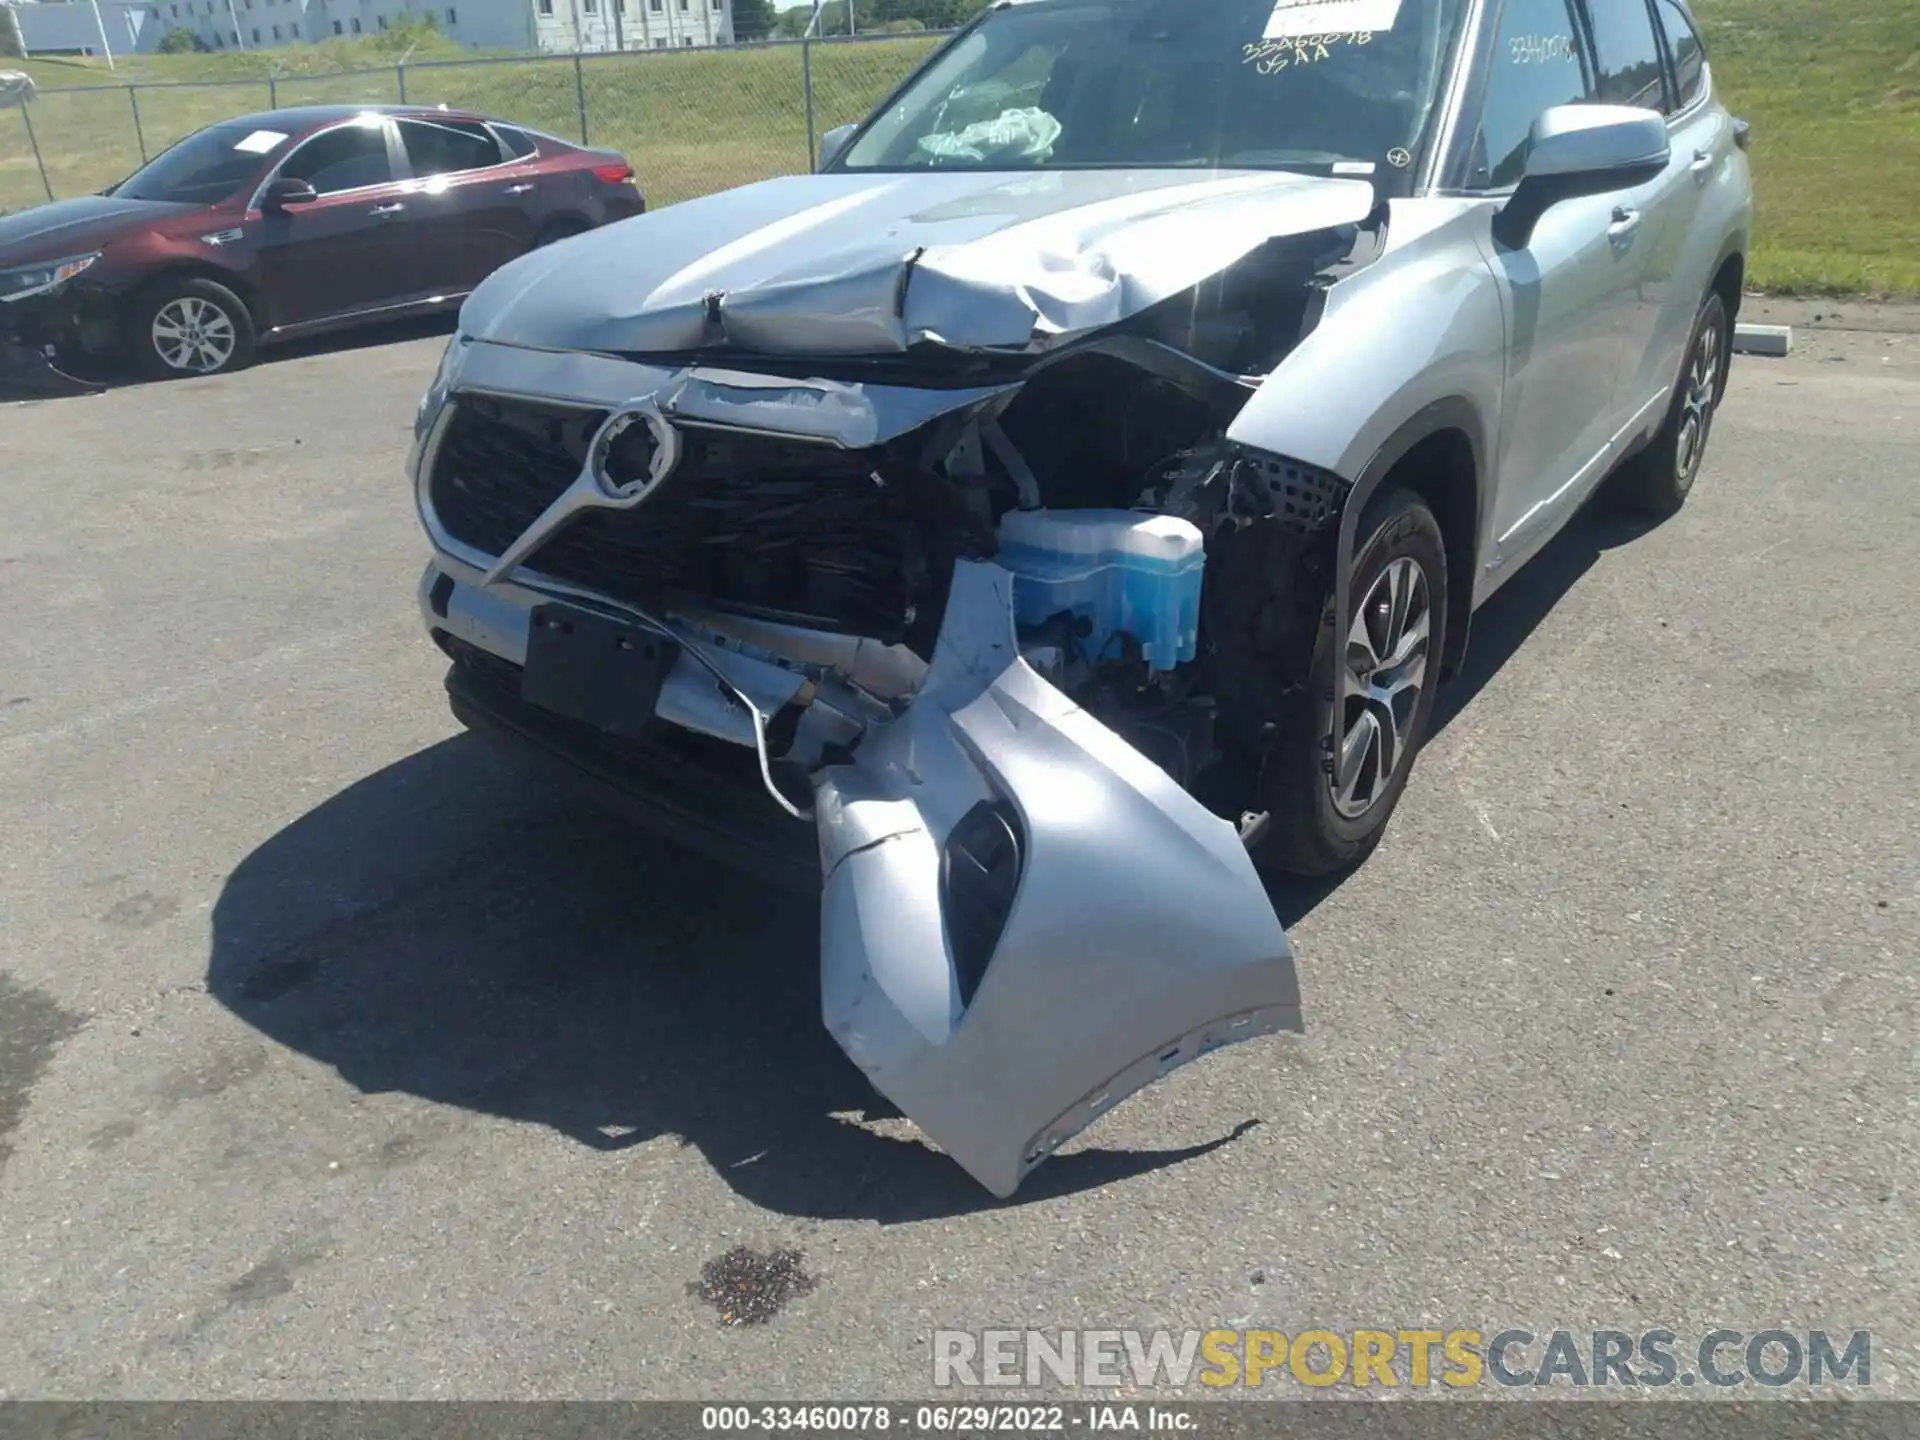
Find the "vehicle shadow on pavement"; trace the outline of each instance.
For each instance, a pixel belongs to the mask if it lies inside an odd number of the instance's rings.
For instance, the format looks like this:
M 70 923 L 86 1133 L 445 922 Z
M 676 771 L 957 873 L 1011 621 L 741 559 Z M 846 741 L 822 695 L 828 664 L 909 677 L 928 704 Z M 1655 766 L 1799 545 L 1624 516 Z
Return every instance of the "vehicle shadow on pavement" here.
M 1436 737 L 1466 710 L 1558 604 L 1607 552 L 1635 542 L 1663 523 L 1655 516 L 1626 511 L 1598 496 L 1480 609 L 1473 620 L 1467 657 L 1461 672 L 1439 690 L 1429 739 Z M 1338 890 L 1346 875 L 1319 880 L 1271 880 L 1268 893 L 1284 926 L 1291 930 Z M 1390 824 L 1386 843 L 1391 844 L 1393 829 Z
M 1466 710 L 1493 676 L 1501 670 L 1564 597 L 1598 564 L 1606 553 L 1635 543 L 1665 523 L 1660 517 L 1621 508 L 1600 495 L 1583 510 L 1479 610 L 1472 623 L 1467 656 L 1461 672 L 1439 690 L 1431 734 L 1437 736 Z
M 619 1151 L 667 1136 L 694 1147 L 742 1197 L 782 1214 L 904 1222 L 957 1215 L 1000 1204 L 888 1108 L 826 1034 L 820 1019 L 816 903 L 765 888 L 545 790 L 470 737 L 459 737 L 398 762 L 336 795 L 259 846 L 229 877 L 214 910 L 207 991 L 262 1034 L 326 1065 L 362 1093 L 400 1092 L 491 1116 L 545 1125 L 599 1151 Z M 1146 1153 L 1092 1148 L 1060 1155 L 1037 1173 L 1011 1204 L 1044 1200 L 1174 1164 L 1236 1139 L 1238 1131 L 1204 1145 Z
M 230 874 L 213 913 L 208 992 L 264 1035 L 326 1065 L 362 1093 L 400 1092 L 487 1115 L 540 1124 L 608 1153 L 669 1136 L 693 1147 L 745 1199 L 786 1215 L 899 1223 L 957 1215 L 1001 1204 L 916 1136 L 833 1044 L 819 1020 L 817 906 L 811 898 L 765 887 L 552 792 L 471 737 L 455 738 L 394 764 L 336 795 L 262 844 Z M 1651 522 L 1596 507 L 1575 521 L 1480 613 L 1465 672 L 1442 694 L 1435 728 L 1451 723 L 1603 553 L 1647 533 Z M 1155 1152 L 1078 1148 L 1042 1166 L 1012 1203 L 1023 1204 L 1100 1186 L 1194 1158 L 1236 1140 L 1255 1120 L 1204 1144 Z M 1339 887 L 1339 880 L 1273 886 L 1275 906 L 1290 929 Z

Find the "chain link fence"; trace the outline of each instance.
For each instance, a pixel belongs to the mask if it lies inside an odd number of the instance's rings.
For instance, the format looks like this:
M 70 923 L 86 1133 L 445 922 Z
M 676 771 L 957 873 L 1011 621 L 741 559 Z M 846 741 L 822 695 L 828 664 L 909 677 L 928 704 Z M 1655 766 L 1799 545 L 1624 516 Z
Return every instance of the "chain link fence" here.
M 286 106 L 318 104 L 422 104 L 477 111 L 567 139 L 621 150 L 633 164 L 652 207 L 775 176 L 806 171 L 826 129 L 861 118 L 944 38 L 925 32 L 723 47 L 424 62 L 336 73 L 226 82 L 163 82 L 44 90 L 18 110 L 0 112 L 0 213 L 103 190 L 196 129 L 240 115 Z

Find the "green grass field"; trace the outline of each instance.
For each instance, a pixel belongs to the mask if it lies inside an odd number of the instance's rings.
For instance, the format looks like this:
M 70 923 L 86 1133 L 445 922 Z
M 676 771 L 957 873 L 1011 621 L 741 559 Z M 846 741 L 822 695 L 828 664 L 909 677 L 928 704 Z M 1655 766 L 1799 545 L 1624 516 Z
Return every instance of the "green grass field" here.
M 1920 295 L 1920 0 L 1697 0 L 1718 85 L 1735 112 L 1753 121 L 1758 220 L 1750 283 L 1775 291 Z
M 404 71 L 405 100 L 488 112 L 574 140 L 581 138 L 579 91 L 586 101 L 587 139 L 625 151 L 637 166 L 652 204 L 665 204 L 762 178 L 807 169 L 808 151 L 801 51 L 796 45 L 724 51 L 651 51 L 585 57 L 577 81 L 572 59 L 517 57 L 478 61 L 442 42 L 418 53 Z M 267 53 L 136 57 L 110 76 L 103 63 L 50 60 L 25 62 L 40 91 L 30 115 L 50 184 L 58 197 L 91 193 L 125 176 L 151 154 L 207 123 L 277 104 L 394 102 L 403 99 L 394 59 L 363 43 L 271 52 L 271 58 L 302 63 L 269 84 Z M 817 130 L 862 116 L 934 43 L 924 37 L 815 47 L 812 58 Z M 39 203 L 46 194 L 18 111 L 0 113 L 0 210 Z M 91 88 L 138 77 L 137 88 Z
M 1779 291 L 1920 295 L 1920 0 L 1698 0 L 1720 88 L 1735 111 L 1753 122 L 1760 215 L 1750 280 L 1756 288 Z M 376 102 L 402 99 L 392 36 L 263 52 L 131 57 L 110 75 L 102 61 L 27 61 L 41 94 L 30 112 L 55 195 L 85 194 L 121 178 L 149 154 L 208 122 L 278 103 Z M 656 205 L 807 167 L 806 118 L 797 46 L 717 52 L 642 52 L 586 58 L 579 75 L 591 142 L 619 147 L 633 159 Z M 574 66 L 570 59 L 518 58 L 480 64 L 444 38 L 429 37 L 405 68 L 406 100 L 488 111 L 574 139 L 581 133 Z M 910 38 L 815 48 L 816 132 L 859 117 L 925 54 L 932 40 Z M 45 195 L 19 112 L 0 112 L 0 211 L 38 203 Z M 132 80 L 140 89 L 78 89 Z

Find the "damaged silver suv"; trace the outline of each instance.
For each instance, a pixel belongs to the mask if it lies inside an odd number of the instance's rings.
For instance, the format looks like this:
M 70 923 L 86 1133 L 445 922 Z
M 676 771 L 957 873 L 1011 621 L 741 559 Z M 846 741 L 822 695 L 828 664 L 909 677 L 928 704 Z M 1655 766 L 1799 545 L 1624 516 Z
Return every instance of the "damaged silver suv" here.
M 1006 1196 L 1061 1143 L 1131 1092 L 1223 1044 L 1301 1024 L 1294 962 L 1259 872 L 1337 872 L 1379 841 L 1431 719 L 1435 688 L 1462 664 L 1471 616 L 1604 482 L 1632 503 L 1674 512 L 1696 479 L 1725 382 L 1752 207 L 1745 127 L 1718 104 L 1702 43 L 1682 0 L 1004 0 L 947 42 L 865 122 L 828 135 L 819 171 L 676 205 L 539 252 L 501 270 L 473 295 L 419 414 L 412 474 L 433 553 L 419 592 L 458 718 L 610 798 L 679 841 L 821 891 L 824 1022 L 874 1085 L 990 1191 Z

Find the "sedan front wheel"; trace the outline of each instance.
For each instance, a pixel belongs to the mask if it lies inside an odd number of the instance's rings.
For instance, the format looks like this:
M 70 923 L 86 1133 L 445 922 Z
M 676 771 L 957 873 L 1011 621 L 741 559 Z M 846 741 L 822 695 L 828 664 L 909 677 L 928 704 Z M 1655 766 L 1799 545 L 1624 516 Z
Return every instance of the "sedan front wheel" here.
M 163 379 L 216 374 L 245 367 L 252 359 L 256 337 L 252 318 L 244 302 L 228 288 L 208 279 L 193 278 L 163 281 L 148 289 L 134 309 L 130 338 L 136 364 L 149 379 Z

